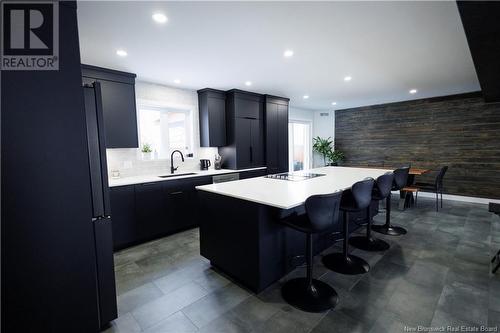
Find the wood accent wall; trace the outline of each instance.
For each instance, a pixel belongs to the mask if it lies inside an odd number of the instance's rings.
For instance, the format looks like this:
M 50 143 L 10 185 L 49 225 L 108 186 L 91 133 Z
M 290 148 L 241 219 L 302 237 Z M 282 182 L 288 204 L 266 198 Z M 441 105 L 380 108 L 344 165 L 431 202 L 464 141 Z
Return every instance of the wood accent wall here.
M 500 103 L 485 103 L 480 93 L 465 94 L 339 110 L 335 111 L 335 143 L 337 148 L 345 152 L 346 160 L 342 164 L 350 166 L 383 166 L 391 168 L 410 163 L 415 167 L 429 168 L 435 170 L 447 164 L 450 168 L 444 179 L 445 193 L 459 195 L 500 199 Z M 417 181 L 433 181 L 435 173 L 431 175 L 417 176 Z

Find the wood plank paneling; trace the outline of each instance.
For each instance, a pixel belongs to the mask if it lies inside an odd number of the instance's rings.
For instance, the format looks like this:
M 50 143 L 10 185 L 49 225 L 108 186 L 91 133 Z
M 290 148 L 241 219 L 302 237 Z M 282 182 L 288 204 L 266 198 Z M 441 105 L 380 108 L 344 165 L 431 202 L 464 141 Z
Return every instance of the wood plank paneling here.
M 352 166 L 384 166 L 392 168 L 410 163 L 413 167 L 436 169 L 448 164 L 449 168 L 444 181 L 445 193 L 460 195 L 500 199 L 500 103 L 485 104 L 479 93 L 457 95 L 341 110 L 335 111 L 335 143 L 337 148 L 345 152 L 346 158 L 344 164 Z M 418 181 L 433 181 L 435 173 L 423 176 L 417 176 Z

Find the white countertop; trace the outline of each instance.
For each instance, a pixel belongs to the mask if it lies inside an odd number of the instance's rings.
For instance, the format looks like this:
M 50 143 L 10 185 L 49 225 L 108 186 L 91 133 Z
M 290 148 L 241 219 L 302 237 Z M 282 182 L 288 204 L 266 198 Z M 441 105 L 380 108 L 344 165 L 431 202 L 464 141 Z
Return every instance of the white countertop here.
M 279 208 L 284 209 L 290 209 L 302 205 L 309 196 L 319 194 L 325 194 L 333 192 L 337 190 L 344 190 L 349 188 L 356 182 L 368 177 L 376 178 L 385 173 L 393 170 L 361 168 L 341 167 L 325 167 L 305 171 L 305 173 L 314 173 L 325 174 L 325 176 L 299 181 L 290 181 L 260 177 L 222 183 L 199 186 L 195 187 L 199 190 L 215 193 Z
M 194 172 L 196 174 L 188 175 L 182 175 L 165 178 L 161 178 L 158 176 L 166 175 L 170 175 L 168 170 L 163 173 L 151 175 L 144 175 L 127 177 L 119 178 L 108 178 L 109 187 L 113 187 L 153 182 L 174 180 L 188 178 L 208 176 L 233 173 L 256 170 L 266 169 L 266 167 L 258 167 L 256 168 L 242 169 L 238 170 L 226 169 L 214 170 L 216 169 L 200 170 L 180 170 L 175 173 L 179 174 L 188 173 Z

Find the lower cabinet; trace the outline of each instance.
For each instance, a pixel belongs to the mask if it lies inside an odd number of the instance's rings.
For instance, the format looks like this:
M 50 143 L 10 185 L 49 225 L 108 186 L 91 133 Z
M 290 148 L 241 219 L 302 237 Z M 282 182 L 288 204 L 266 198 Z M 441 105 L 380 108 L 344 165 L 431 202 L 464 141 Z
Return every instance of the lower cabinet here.
M 135 185 L 129 185 L 110 188 L 110 197 L 112 220 L 113 242 L 113 246 L 115 250 L 120 249 L 137 242 L 137 227 L 135 215 Z
M 133 245 L 189 228 L 199 226 L 198 220 L 203 217 L 198 215 L 198 192 L 195 187 L 212 183 L 212 176 L 189 178 L 115 187 L 110 188 L 110 196 L 113 230 L 113 246 L 115 251 Z M 266 175 L 266 169 L 239 171 L 240 179 L 244 179 Z
M 168 224 L 167 215 L 168 207 L 166 207 L 168 203 L 165 199 L 163 182 L 155 182 L 135 185 L 135 189 L 136 213 L 135 213 L 137 228 L 137 236 L 138 240 L 145 240 L 157 237 L 163 234 L 168 229 Z
M 150 240 L 185 229 L 198 226 L 198 198 L 196 186 L 212 183 L 212 177 L 196 177 L 184 179 L 115 187 L 110 188 L 110 195 L 113 229 L 113 246 L 115 251 L 142 242 Z

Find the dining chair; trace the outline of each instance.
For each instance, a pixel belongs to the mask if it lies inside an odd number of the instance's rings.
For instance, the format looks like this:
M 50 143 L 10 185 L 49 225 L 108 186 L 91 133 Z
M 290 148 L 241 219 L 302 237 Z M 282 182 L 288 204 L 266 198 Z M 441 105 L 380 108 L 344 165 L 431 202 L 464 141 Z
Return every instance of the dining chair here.
M 448 166 L 443 166 L 439 171 L 436 176 L 434 183 L 418 182 L 415 183 L 415 187 L 419 188 L 419 190 L 425 191 L 429 191 L 435 193 L 436 197 L 436 211 L 439 211 L 439 196 L 440 194 L 441 208 L 443 208 L 443 179 L 448 169 Z

